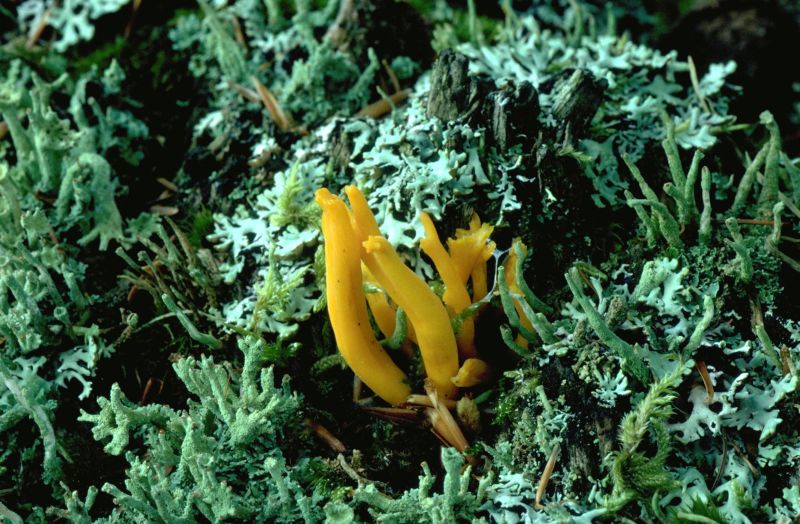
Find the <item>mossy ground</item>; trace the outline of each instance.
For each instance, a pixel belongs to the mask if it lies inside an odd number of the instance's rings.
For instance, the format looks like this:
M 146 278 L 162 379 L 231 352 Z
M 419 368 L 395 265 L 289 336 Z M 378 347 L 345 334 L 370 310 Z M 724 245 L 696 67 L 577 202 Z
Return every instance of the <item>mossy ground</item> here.
M 133 19 L 128 9 L 104 16 L 95 23 L 96 35 L 60 56 L 46 50 L 49 34 L 46 29 L 39 46 L 27 51 L 19 35 L 3 48 L 0 66 L 18 58 L 49 82 L 62 70 L 76 76 L 96 68 L 102 72 L 114 59 L 129 76 L 113 102 L 145 123 L 151 132 L 135 146 L 143 154 L 137 166 L 126 164 L 122 151 L 111 150 L 107 158 L 125 192 L 116 198 L 121 215 L 129 220 L 157 205 L 177 209 L 175 220 L 196 251 L 206 250 L 223 259 L 208 238 L 214 227 L 214 213 L 231 214 L 240 200 L 230 195 L 273 186 L 275 173 L 289 169 L 291 158 L 278 155 L 255 170 L 248 162 L 261 138 L 247 130 L 275 128 L 265 112 L 251 106 L 236 113 L 237 123 L 218 144 L 210 135 L 195 136 L 194 125 L 217 106 L 213 87 L 187 72 L 192 51 L 174 49 L 169 35 L 180 17 L 199 13 L 194 2 L 143 2 Z M 175 316 L 152 321 L 166 312 L 162 303 L 143 290 L 131 295 L 131 283 L 119 278 L 127 266 L 114 252 L 71 248 L 73 257 L 88 267 L 84 291 L 98 297 L 90 315 L 106 339 L 116 341 L 114 352 L 97 363 L 91 396 L 79 401 L 77 383 L 59 391 L 53 420 L 64 453 L 63 482 L 83 495 L 90 486 L 125 484 L 127 461 L 103 452 L 103 443 L 94 440 L 89 424 L 76 422 L 81 409 L 96 412 L 97 397 L 105 397 L 116 383 L 134 404 L 163 404 L 181 411 L 192 397 L 171 366 L 181 356 L 206 354 L 239 370 L 243 362 L 234 328 L 221 336 L 222 348 L 213 351 L 189 337 Z M 550 304 L 566 304 L 573 298 L 564 287 L 563 274 L 579 259 L 610 273 L 621 264 L 628 264 L 632 289 L 645 261 L 653 252 L 638 235 L 635 211 L 624 206 L 597 208 L 591 200 L 592 185 L 573 156 L 552 157 L 551 151 L 539 186 L 519 191 L 520 210 L 509 214 L 504 228 L 499 226 L 493 238 L 501 247 L 520 235 L 536 254 L 525 275 L 532 288 Z M 312 313 L 292 339 L 276 347 L 276 376 L 290 376 L 292 387 L 304 397 L 304 415 L 325 426 L 351 450 L 360 450 L 357 472 L 381 486 L 386 494 L 397 496 L 419 485 L 419 464 L 426 461 L 439 476 L 434 492 L 442 486 L 438 443 L 422 419 L 401 425 L 378 419 L 352 401 L 352 376 L 333 354 L 334 341 L 325 311 Z M 571 425 L 598 429 L 565 434 L 563 445 L 571 451 L 572 470 L 597 473 L 591 465 L 604 459 L 596 441 L 615 441 L 617 421 L 640 400 L 623 396 L 613 408 L 586 402 L 594 388 L 577 377 L 574 365 L 587 354 L 552 360 L 541 368 L 520 358 L 503 344 L 498 327 L 507 320 L 497 306 L 480 316 L 477 332 L 484 358 L 498 367 L 500 379 L 471 393 L 483 397 L 484 427 L 478 439 L 491 447 L 500 440 L 513 442 L 512 456 L 516 463 L 542 464 L 542 452 L 537 443 L 514 434 L 520 413 L 537 417 L 536 385 L 556 404 L 571 407 Z M 426 71 L 434 57 L 429 42 L 436 37 L 424 2 L 376 2 L 359 44 L 377 49 L 380 57 L 411 56 Z M 720 296 L 734 297 L 727 305 L 732 311 L 747 311 L 755 297 L 775 312 L 764 321 L 774 341 L 788 342 L 791 337 L 781 320 L 800 318 L 796 297 L 800 281 L 792 269 L 759 252 L 753 285 L 741 287 L 732 274 L 722 275 Z M 32 423 L 24 423 L 7 443 L 27 452 L 3 463 L 16 485 L 0 487 L 0 501 L 22 513 L 36 507 L 60 506 L 56 492 L 41 485 L 39 434 Z M 346 498 L 340 486 L 349 477 L 336 464 L 337 452 L 324 445 L 306 425 L 286 429 L 300 436 L 281 451 L 290 463 L 311 456 L 324 459 L 296 479 L 305 487 L 319 487 L 334 499 Z M 685 55 L 703 55 L 702 43 L 679 38 L 696 17 L 713 24 L 715 12 L 693 11 L 683 17 L 655 8 L 661 22 L 658 27 L 623 18 L 619 22 L 637 39 L 655 39 Z M 710 152 L 720 173 L 740 173 L 741 152 L 765 141 L 764 130 L 725 134 Z M 782 78 L 778 97 L 746 84 L 734 108 L 752 118 L 763 109 L 789 107 L 791 78 Z M 479 209 L 487 222 L 499 217 L 496 200 L 478 200 L 447 206 L 439 226 L 442 238 L 464 224 L 472 209 Z M 730 259 L 721 249 L 697 247 L 682 251 L 682 262 L 702 276 L 717 276 Z M 655 188 L 670 179 L 658 144 L 652 144 L 638 165 Z M 244 267 L 233 286 L 219 286 L 217 299 L 221 305 L 242 294 L 261 268 Z M 201 331 L 225 325 L 197 292 L 198 303 L 187 305 Z M 452 38 L 459 42 L 475 38 L 466 3 L 452 2 L 456 15 Z M 482 38 L 489 40 L 503 23 L 502 9 L 479 9 Z M 697 357 L 719 370 L 736 371 L 728 359 L 709 348 L 700 348 Z M 777 466 L 765 490 L 774 496 L 797 471 Z M 790 157 L 797 149 L 797 128 L 777 112 Z M 101 496 L 91 513 L 105 516 L 115 506 L 110 496 Z M 0 33 L 15 34 L 12 14 L 0 12 Z M 287 152 L 299 138 L 293 134 L 277 134 L 276 145 Z M 584 493 L 592 486 L 587 478 L 569 480 L 570 493 Z M 747 314 L 729 322 L 738 333 L 751 331 Z M 53 104 L 64 115 L 70 100 L 64 95 L 54 97 Z M 75 246 L 80 235 L 74 231 L 59 239 L 65 246 Z M 139 316 L 138 326 L 129 330 L 123 321 L 131 312 Z M 675 405 L 676 412 L 692 412 L 685 395 Z M 181 184 L 163 200 L 165 186 L 159 179 Z M 757 432 L 744 429 L 741 436 L 745 442 L 757 443 Z M 743 51 L 746 60 L 758 61 L 758 47 Z M 386 91 L 391 86 L 385 71 L 375 81 Z M 628 335 L 629 343 L 645 343 L 645 334 Z M 696 245 L 696 232 L 685 233 L 686 245 Z M 364 52 L 356 65 L 365 69 L 369 63 Z M 532 166 L 536 151 L 528 152 L 524 160 Z M 13 165 L 16 156 L 10 148 L 5 160 Z M 555 195 L 556 204 L 546 206 L 547 194 Z M 89 86 L 90 94 L 101 96 L 98 86 Z M 639 451 L 654 454 L 653 443 Z M 758 77 L 747 71 L 740 80 Z M 299 343 L 300 350 L 290 350 L 289 343 Z M 395 15 L 403 24 L 388 23 Z M 786 419 L 783 428 L 798 421 Z M 685 151 L 684 166 L 692 158 Z M 370 517 L 362 506 L 361 517 Z

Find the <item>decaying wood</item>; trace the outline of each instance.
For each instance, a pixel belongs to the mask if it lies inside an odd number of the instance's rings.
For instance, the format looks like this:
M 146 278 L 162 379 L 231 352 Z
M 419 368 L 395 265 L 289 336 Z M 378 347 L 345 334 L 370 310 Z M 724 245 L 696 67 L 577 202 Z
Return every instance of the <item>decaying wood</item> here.
M 567 71 L 558 79 L 544 87 L 555 100 L 550 112 L 557 123 L 557 128 L 543 130 L 539 122 L 540 109 L 538 91 L 529 81 L 508 82 L 497 88 L 487 76 L 469 74 L 469 61 L 467 56 L 447 50 L 442 52 L 432 69 L 427 114 L 447 122 L 460 121 L 486 130 L 488 143 L 502 150 L 521 144 L 525 150 L 531 150 L 541 132 L 554 134 L 558 143 L 581 135 L 587 128 L 602 102 L 602 83 L 594 79 L 590 73 L 582 70 Z
M 445 49 L 440 55 L 432 69 L 427 110 L 428 116 L 436 117 L 446 122 L 458 119 L 468 119 L 477 109 L 488 92 L 490 85 L 488 80 L 481 77 L 469 76 L 468 71 L 469 59 L 460 53 Z
M 539 118 L 541 111 L 538 92 L 529 81 L 509 82 L 497 88 L 491 79 L 482 75 L 469 75 L 469 60 L 465 55 L 449 50 L 442 52 L 432 69 L 427 114 L 447 122 L 458 121 L 486 129 L 488 141 L 502 151 L 521 143 L 527 150 L 533 146 L 540 131 Z M 569 70 L 545 87 L 554 100 L 550 113 L 557 122 L 557 128 L 546 131 L 556 135 L 558 143 L 581 135 L 587 128 L 603 100 L 603 83 L 584 70 Z
M 554 100 L 551 112 L 556 119 L 561 124 L 561 128 L 568 130 L 570 136 L 578 136 L 582 134 L 596 113 L 603 99 L 603 83 L 598 81 L 588 72 L 581 69 L 576 69 L 556 83 L 553 89 Z
M 486 105 L 483 109 L 483 116 L 495 144 L 500 150 L 505 150 L 514 145 L 529 141 L 535 136 L 538 125 L 537 119 L 540 111 L 537 92 L 530 82 L 524 81 L 517 84 L 510 84 L 489 94 Z

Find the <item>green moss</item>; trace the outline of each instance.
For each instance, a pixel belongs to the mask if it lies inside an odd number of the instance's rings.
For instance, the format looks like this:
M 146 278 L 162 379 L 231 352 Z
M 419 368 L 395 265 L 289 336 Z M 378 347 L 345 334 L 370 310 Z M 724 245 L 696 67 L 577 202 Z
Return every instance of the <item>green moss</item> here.
M 191 245 L 196 249 L 203 248 L 207 237 L 213 229 L 214 220 L 212 211 L 204 206 L 192 216 L 190 225 L 188 229 L 187 237 Z

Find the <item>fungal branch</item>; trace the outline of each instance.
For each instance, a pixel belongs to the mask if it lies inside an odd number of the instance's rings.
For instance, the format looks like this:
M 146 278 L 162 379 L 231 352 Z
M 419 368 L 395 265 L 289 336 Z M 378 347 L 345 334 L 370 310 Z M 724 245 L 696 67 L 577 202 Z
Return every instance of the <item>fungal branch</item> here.
M 339 351 L 348 365 L 359 378 L 381 398 L 390 404 L 397 405 L 408 401 L 411 391 L 406 375 L 377 339 L 370 324 L 369 311 L 379 330 L 387 339 L 386 346 L 410 348 L 412 343 L 418 347 L 429 383 L 442 399 L 455 399 L 458 394 L 458 387 L 470 387 L 490 379 L 492 372 L 490 366 L 478 358 L 474 337 L 474 312 L 487 293 L 486 262 L 493 256 L 495 245 L 488 239 L 493 229 L 473 216 L 468 229 L 459 229 L 444 247 L 429 216 L 423 213 L 421 218 L 426 234 L 421 244 L 422 250 L 431 258 L 445 286 L 443 297 L 439 297 L 424 280 L 408 267 L 381 232 L 362 192 L 352 185 L 345 188 L 351 207 L 326 189 L 317 190 L 316 199 L 322 210 L 322 228 L 325 244 L 327 295 L 329 315 Z M 467 287 L 472 284 L 472 296 Z
M 322 229 L 325 240 L 325 254 L 328 310 L 339 350 L 347 363 L 360 379 L 382 398 L 393 405 L 403 402 L 411 392 L 405 374 L 383 350 L 372 332 L 362 286 L 362 274 L 359 254 L 361 247 L 350 223 L 349 212 L 343 201 L 325 189 L 316 192 L 316 200 L 322 209 Z
M 452 259 L 440 241 L 432 221 L 427 213 L 422 213 L 421 218 L 426 235 L 420 244 L 423 252 L 431 258 L 445 285 L 445 291 L 442 298 L 447 307 L 456 313 L 460 313 L 471 305 L 471 299 L 466 286 L 466 282 L 462 280 Z M 477 356 L 474 345 L 474 322 L 471 317 L 463 321 L 457 339 L 459 352 L 462 357 L 468 358 Z

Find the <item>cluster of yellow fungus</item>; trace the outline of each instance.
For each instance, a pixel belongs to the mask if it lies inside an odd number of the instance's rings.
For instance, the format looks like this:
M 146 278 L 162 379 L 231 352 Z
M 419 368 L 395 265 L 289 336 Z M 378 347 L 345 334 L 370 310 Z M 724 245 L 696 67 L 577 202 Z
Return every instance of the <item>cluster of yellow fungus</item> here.
M 428 284 L 406 265 L 389 242 L 381 234 L 376 220 L 360 190 L 351 185 L 345 188 L 350 208 L 339 197 L 322 188 L 316 192 L 316 200 L 322 210 L 322 231 L 324 236 L 328 311 L 338 348 L 347 364 L 360 379 L 381 398 L 394 405 L 406 402 L 411 392 L 406 376 L 376 339 L 369 320 L 368 307 L 381 333 L 390 338 L 395 331 L 399 307 L 408 319 L 408 340 L 418 345 L 428 379 L 442 398 L 455 398 L 458 387 L 470 387 L 485 381 L 491 374 L 488 364 L 477 358 L 474 337 L 474 318 L 467 309 L 483 299 L 488 294 L 486 265 L 496 246 L 488 239 L 493 228 L 473 216 L 468 229 L 459 229 L 444 248 L 429 216 L 424 213 L 420 216 L 426 233 L 421 245 L 423 252 L 431 259 L 443 282 L 445 289 L 441 300 L 431 289 Z M 375 293 L 364 293 L 364 282 L 381 290 Z M 459 319 L 457 334 L 452 328 L 455 317 Z M 471 282 L 472 296 L 467 290 Z

